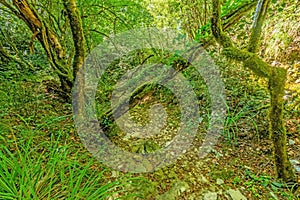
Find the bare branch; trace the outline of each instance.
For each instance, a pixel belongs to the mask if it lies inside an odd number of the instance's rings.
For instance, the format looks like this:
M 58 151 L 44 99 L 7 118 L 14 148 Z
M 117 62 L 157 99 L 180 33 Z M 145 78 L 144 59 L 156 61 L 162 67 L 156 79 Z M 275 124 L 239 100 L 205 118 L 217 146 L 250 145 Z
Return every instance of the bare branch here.
M 270 1 L 271 0 L 259 0 L 258 4 L 257 5 L 254 17 L 254 19 L 252 31 L 248 48 L 248 51 L 253 53 L 257 52 L 258 47 L 260 39 L 263 23 L 264 23 L 268 7 L 269 7 Z

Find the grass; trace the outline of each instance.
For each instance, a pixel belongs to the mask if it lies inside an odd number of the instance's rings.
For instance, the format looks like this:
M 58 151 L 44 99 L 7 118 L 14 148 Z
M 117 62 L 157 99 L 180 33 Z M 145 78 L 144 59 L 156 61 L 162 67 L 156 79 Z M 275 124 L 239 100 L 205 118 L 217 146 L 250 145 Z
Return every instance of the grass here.
M 0 199 L 38 199 L 105 199 L 110 196 L 120 199 L 138 195 L 125 189 L 129 187 L 132 187 L 138 183 L 140 178 L 133 178 L 129 176 L 120 176 L 114 179 L 107 176 L 112 171 L 104 167 L 86 151 L 75 134 L 70 105 L 62 102 L 54 96 L 47 96 L 45 95 L 43 86 L 40 86 L 40 81 L 2 80 L 0 86 L 1 90 L 0 101 L 0 144 Z
M 37 77 L 13 80 L 8 80 L 0 78 L 0 141 L 0 169 L 0 199 L 105 199 L 109 197 L 115 199 L 149 199 L 168 191 L 173 184 L 180 180 L 190 180 L 189 184 L 195 186 L 188 195 L 207 187 L 195 178 L 200 174 L 205 174 L 205 169 L 190 164 L 197 163 L 198 156 L 190 160 L 185 158 L 157 172 L 142 174 L 146 179 L 130 178 L 136 175 L 117 173 L 120 175 L 114 176 L 112 171 L 99 163 L 85 150 L 75 131 L 72 118 L 71 105 L 60 101 L 56 94 L 49 91 L 45 92 L 45 83 Z M 253 143 L 248 137 L 241 142 L 240 133 L 261 133 L 266 127 L 263 120 L 266 116 L 268 103 L 266 92 L 248 80 L 249 74 L 239 69 L 223 66 L 222 70 L 227 92 L 227 116 L 223 135 L 227 143 L 231 145 L 244 142 Z M 244 165 L 258 164 L 258 160 L 264 159 L 257 152 L 249 151 L 256 159 L 250 160 L 237 154 L 236 158 L 238 165 L 233 164 L 228 157 L 213 158 L 209 164 L 208 171 L 214 179 L 219 178 L 224 179 L 226 188 L 246 188 L 249 194 L 261 200 L 268 195 L 261 193 L 272 191 L 281 198 L 290 199 L 294 196 L 290 192 L 281 188 L 276 189 L 272 185 L 270 177 L 257 175 L 257 177 L 247 174 L 242 174 L 245 170 Z M 151 104 L 159 103 L 166 105 L 169 116 L 165 134 L 173 134 L 174 128 L 178 123 L 180 112 L 177 101 L 172 92 L 163 88 L 158 88 L 153 92 L 150 87 L 145 91 L 152 95 L 148 98 L 132 99 L 142 103 L 131 110 L 136 111 L 136 121 L 147 122 L 148 118 L 145 114 Z M 209 120 L 209 105 L 210 101 L 208 92 L 196 69 L 190 68 L 182 72 L 189 81 L 198 97 L 201 115 L 204 119 L 200 126 L 205 128 Z M 109 107 L 109 96 L 116 79 L 121 75 L 123 71 L 117 71 L 113 80 L 109 79 L 109 75 L 104 76 L 104 81 L 97 86 L 102 88 L 96 97 L 98 101 L 97 107 L 100 115 Z M 248 146 L 244 144 L 238 148 L 234 148 L 236 153 L 240 149 L 246 151 Z M 221 152 L 223 143 L 220 147 L 215 147 L 225 156 L 227 151 Z M 260 165 L 252 169 L 256 175 L 258 169 Z M 112 122 L 107 119 L 106 123 L 113 126 Z M 225 144 L 225 148 L 230 152 L 231 148 Z M 165 143 L 163 136 L 158 141 Z M 117 128 L 110 131 L 118 133 Z M 228 163 L 227 170 L 222 170 Z M 172 178 L 174 173 L 179 178 Z M 217 162 L 221 163 L 212 169 Z
M 92 169 L 96 161 L 79 151 L 74 152 L 71 143 L 62 145 L 59 136 L 56 140 L 53 136 L 49 141 L 42 142 L 38 145 L 34 145 L 33 139 L 32 135 L 21 144 L 16 141 L 12 149 L 5 146 L 1 146 L 0 157 L 0 199 L 105 199 L 105 197 L 110 196 L 117 192 L 130 179 L 127 179 L 106 183 L 102 175 L 106 170 Z M 2 135 L 1 142 L 5 143 L 5 139 Z
M 230 107 L 227 105 L 226 104 L 227 110 L 227 116 L 225 121 L 223 133 L 223 137 L 227 140 L 228 144 L 234 144 L 236 143 L 237 133 L 239 130 L 237 123 L 238 123 L 238 120 L 245 116 L 246 113 L 245 112 L 243 108 L 239 110 L 237 109 L 239 108 L 238 106 L 231 111 Z

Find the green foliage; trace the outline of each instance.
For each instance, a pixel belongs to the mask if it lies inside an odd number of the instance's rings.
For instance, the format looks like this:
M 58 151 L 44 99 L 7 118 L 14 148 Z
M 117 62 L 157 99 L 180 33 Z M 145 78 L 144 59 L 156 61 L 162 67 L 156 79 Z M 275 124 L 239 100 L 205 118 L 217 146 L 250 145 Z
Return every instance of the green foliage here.
M 126 181 L 122 183 L 122 181 L 117 181 L 106 184 L 103 184 L 103 179 L 102 175 L 104 171 L 99 172 L 91 169 L 94 159 L 84 157 L 80 152 L 73 154 L 70 150 L 70 146 L 66 145 L 62 146 L 59 141 L 52 140 L 50 142 L 43 142 L 38 145 L 33 147 L 33 138 L 29 137 L 22 145 L 16 143 L 13 150 L 8 149 L 5 145 L 1 147 L 0 155 L 1 159 L 0 164 L 0 198 L 3 199 L 102 199 L 115 193 L 114 189 L 124 185 Z M 77 160 L 85 160 L 89 159 L 84 165 Z
M 22 25 L 22 33 L 20 34 L 16 31 L 12 31 L 16 35 L 21 38 L 20 41 L 26 40 L 28 46 L 25 51 L 17 43 L 24 44 L 22 42 L 10 40 L 9 36 L 2 34 L 3 36 L 0 41 L 1 58 L 6 60 L 0 62 L 13 61 L 25 68 L 29 65 L 33 71 L 32 64 L 41 65 L 46 65 L 44 61 L 47 53 L 47 58 L 53 70 L 60 80 L 61 85 L 61 89 L 65 92 L 64 97 L 70 96 L 71 91 L 78 69 L 83 62 L 86 48 L 88 53 L 103 40 L 104 36 L 108 38 L 110 34 L 115 33 L 149 24 L 151 20 L 151 16 L 138 2 L 129 0 L 127 1 L 100 1 L 96 0 L 90 1 L 78 1 L 78 6 L 74 9 L 79 10 L 79 16 L 66 7 L 61 0 L 53 0 L 51 1 L 40 1 L 36 2 L 30 1 L 23 1 L 18 3 L 22 6 L 19 6 L 14 2 L 1 1 L 0 6 L 0 12 L 5 13 L 3 22 L 8 29 L 12 29 L 15 26 Z M 30 57 L 30 63 L 26 62 L 24 54 L 26 55 L 29 47 L 31 53 L 35 52 L 36 43 L 40 43 L 39 50 L 36 53 L 44 52 L 41 57 Z M 18 73 L 18 69 L 13 69 L 10 64 L 9 70 L 14 73 Z M 10 47 L 2 47 L 2 43 L 8 43 Z M 10 31 L 3 30 L 2 33 L 6 33 Z M 86 44 L 81 44 L 84 40 Z M 83 24 L 83 32 L 82 29 L 81 24 Z M 18 12 L 22 12 L 21 16 Z M 10 18 L 15 19 L 10 21 Z M 80 46 L 85 45 L 85 47 Z
M 217 171 L 219 170 L 215 170 L 211 172 L 210 171 L 210 176 L 215 180 L 219 179 L 218 178 L 220 179 L 227 180 L 235 176 L 233 175 L 235 174 L 234 171 L 233 171 L 230 169 L 220 169 L 222 170 Z
M 223 137 L 227 140 L 228 144 L 232 145 L 233 144 L 237 144 L 236 137 L 237 139 L 237 134 L 239 131 L 238 122 L 241 118 L 245 117 L 246 113 L 246 106 L 245 106 L 240 109 L 238 104 L 232 111 L 228 105 L 227 106 L 227 116 L 225 121 L 223 133 L 222 132 Z
M 102 42 L 104 37 L 109 37 L 109 35 L 117 33 L 135 28 L 144 26 L 148 26 L 152 21 L 152 17 L 146 9 L 142 6 L 141 2 L 131 0 L 121 1 L 122 0 L 114 1 L 109 0 L 101 1 L 98 0 L 84 1 L 79 0 L 78 3 L 78 8 L 80 11 L 82 18 L 84 31 L 88 49 L 91 50 L 101 42 Z
M 56 77 L 48 68 L 48 62 L 42 46 L 36 40 L 30 41 L 32 36 L 25 24 L 4 9 L 1 4 L 0 13 L 0 40 L 3 47 L 12 57 L 8 58 L 0 56 L 0 131 L 0 168 L 0 199 L 104 199 L 109 196 L 113 198 L 134 199 L 138 198 L 149 199 L 158 195 L 158 187 L 162 191 L 169 190 L 170 182 L 176 182 L 180 179 L 190 178 L 196 174 L 191 170 L 187 176 L 177 164 L 173 169 L 182 172 L 178 177 L 171 167 L 164 174 L 160 171 L 144 175 L 156 180 L 151 181 L 120 177 L 112 177 L 109 170 L 105 169 L 84 150 L 74 130 L 70 105 L 62 103 L 58 98 L 55 90 L 48 87 L 57 84 Z M 86 46 L 90 51 L 112 33 L 117 33 L 133 28 L 148 26 L 168 26 L 186 31 L 199 41 L 210 37 L 210 2 L 205 0 L 193 1 L 157 1 L 154 9 L 150 9 L 147 1 L 120 0 L 116 1 L 108 0 L 103 1 L 95 0 L 89 1 L 77 0 L 78 6 L 83 22 Z M 234 62 L 224 62 L 221 57 L 220 64 L 227 91 L 227 115 L 223 136 L 230 145 L 239 143 L 239 133 L 244 131 L 248 134 L 261 133 L 266 129 L 266 108 L 270 107 L 265 90 L 261 89 L 251 75 L 237 68 L 238 64 Z M 148 50 L 128 54 L 111 64 L 99 81 L 96 99 L 96 105 L 100 123 L 120 147 L 126 148 L 119 143 L 120 131 L 111 118 L 107 116 L 110 106 L 109 99 L 116 83 L 124 73 L 143 63 L 159 62 L 178 69 L 187 64 L 176 54 L 174 55 Z M 148 110 L 151 105 L 158 102 L 166 106 L 168 114 L 166 133 L 172 135 L 179 123 L 180 109 L 172 91 L 153 84 L 137 88 L 130 101 L 137 104 L 130 112 L 134 121 L 143 124 L 149 122 Z M 285 185 L 267 175 L 257 175 L 247 170 L 242 178 L 236 175 L 235 169 L 209 169 L 212 179 L 220 178 L 230 180 L 237 187 L 243 185 L 259 199 L 266 196 L 260 193 L 260 186 L 276 192 L 289 199 L 293 199 L 292 192 L 282 189 Z M 66 20 L 61 0 L 43 1 L 31 1 L 38 11 L 53 28 L 67 50 L 70 56 L 73 50 L 70 28 Z M 201 115 L 204 119 L 199 126 L 202 132 L 208 125 L 210 112 L 208 92 L 204 82 L 196 70 L 191 67 L 181 72 L 189 81 L 198 97 Z M 265 55 L 277 55 L 290 45 L 297 28 L 293 28 L 293 34 L 286 32 L 288 26 L 295 27 L 292 22 L 280 28 L 271 38 L 272 43 Z M 162 140 L 136 141 L 130 141 L 131 151 L 143 153 L 151 152 L 161 148 L 166 142 Z M 239 31 L 236 43 L 244 44 L 250 23 L 248 18 L 231 28 L 232 35 Z M 276 19 L 280 19 L 287 15 L 292 19 L 297 18 L 297 6 L 292 6 L 293 14 L 289 15 L 290 9 L 286 9 L 289 3 L 283 1 L 274 15 L 280 14 Z M 224 1 L 221 17 L 225 16 L 247 1 L 229 1 Z M 298 58 L 297 48 L 290 57 L 293 62 Z M 293 112 L 298 113 L 299 101 L 296 106 Z M 218 49 L 213 47 L 212 53 L 218 54 Z M 35 50 L 33 54 L 29 53 L 31 49 Z M 16 62 L 21 60 L 25 65 Z M 255 127 L 249 130 L 246 126 Z M 280 48 L 276 48 L 281 40 Z M 203 3 L 208 3 L 205 9 Z M 273 54 L 270 49 L 277 51 Z M 148 57 L 151 53 L 155 56 Z
M 195 40 L 199 42 L 206 38 L 208 38 L 209 35 L 210 37 L 210 22 L 207 23 L 207 24 L 201 27 L 200 27 L 199 31 L 198 29 L 195 35 Z
M 114 179 L 108 180 L 106 175 L 111 171 L 101 166 L 85 151 L 82 148 L 74 138 L 74 128 L 70 113 L 70 105 L 61 103 L 53 96 L 46 97 L 39 83 L 20 81 L 0 81 L 0 108 L 2 112 L 0 114 L 0 143 L 2 144 L 0 148 L 0 199 L 105 199 L 106 197 L 114 195 L 119 197 L 138 196 L 127 188 L 139 185 L 140 178 L 118 177 L 118 180 Z
M 229 0 L 224 0 L 223 3 L 223 5 L 221 11 L 221 17 L 223 17 L 227 15 L 235 10 L 240 6 L 248 2 L 252 2 L 254 0 L 233 0 L 235 1 Z
M 293 196 L 292 188 L 291 190 L 288 194 L 288 192 L 283 190 L 285 187 L 286 189 L 286 183 L 283 183 L 278 180 L 274 180 L 271 176 L 264 174 L 258 176 L 256 175 L 252 172 L 248 170 L 247 169 L 244 173 L 244 174 L 248 180 L 249 181 L 244 182 L 244 184 L 256 197 L 261 198 L 263 194 L 259 191 L 255 185 L 259 184 L 261 187 L 265 188 L 269 188 L 269 190 L 274 192 L 278 193 L 289 200 L 291 200 L 295 198 L 294 194 Z
M 0 13 L 2 13 L 0 16 L 0 48 L 7 53 L 8 57 L 0 53 L 0 63 L 1 67 L 0 71 L 0 75 L 5 77 L 7 79 L 16 79 L 25 74 L 34 74 L 36 71 L 43 70 L 47 67 L 48 63 L 46 56 L 43 51 L 42 47 L 37 43 L 33 43 L 33 48 L 34 52 L 30 53 L 30 34 L 27 29 L 26 25 L 19 19 L 15 16 L 10 13 L 3 10 L 2 11 L 3 7 L 0 3 Z

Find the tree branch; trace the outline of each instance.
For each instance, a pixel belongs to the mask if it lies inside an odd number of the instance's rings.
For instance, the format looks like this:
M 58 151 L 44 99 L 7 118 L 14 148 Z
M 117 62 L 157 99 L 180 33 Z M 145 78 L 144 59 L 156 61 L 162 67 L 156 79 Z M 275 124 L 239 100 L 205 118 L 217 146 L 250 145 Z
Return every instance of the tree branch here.
M 254 17 L 254 19 L 252 31 L 248 48 L 248 51 L 253 53 L 257 52 L 261 34 L 262 28 L 270 2 L 270 0 L 259 0 L 258 4 L 257 5 Z

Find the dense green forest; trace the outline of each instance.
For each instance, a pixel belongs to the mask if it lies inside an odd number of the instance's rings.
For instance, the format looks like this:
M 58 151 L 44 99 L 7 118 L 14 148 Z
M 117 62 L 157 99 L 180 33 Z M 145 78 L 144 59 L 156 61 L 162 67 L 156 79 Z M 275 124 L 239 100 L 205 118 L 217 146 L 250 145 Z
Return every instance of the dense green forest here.
M 0 0 L 0 199 L 145 199 L 168 200 L 201 199 L 208 200 L 227 199 L 231 200 L 262 199 L 300 199 L 300 2 L 296 0 L 138 0 L 39 0 Z

